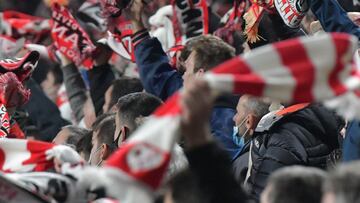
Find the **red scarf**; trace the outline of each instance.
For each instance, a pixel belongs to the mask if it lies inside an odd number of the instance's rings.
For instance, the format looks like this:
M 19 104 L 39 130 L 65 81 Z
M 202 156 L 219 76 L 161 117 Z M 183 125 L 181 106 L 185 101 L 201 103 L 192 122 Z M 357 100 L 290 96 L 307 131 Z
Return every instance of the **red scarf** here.
M 17 39 L 24 37 L 30 41 L 34 43 L 38 43 L 49 35 L 50 31 L 50 25 L 49 20 L 42 18 L 29 15 L 15 11 L 5 11 L 0 14 L 0 30 L 3 30 L 3 33 L 0 33 Z
M 54 44 L 59 51 L 70 59 L 78 66 L 84 65 L 83 66 L 88 69 L 91 69 L 93 64 L 92 60 L 90 57 L 92 53 L 95 49 L 94 45 L 87 34 L 81 27 L 71 14 L 67 8 L 58 4 L 54 4 L 52 8 L 53 12 L 52 17 L 52 28 L 51 32 Z

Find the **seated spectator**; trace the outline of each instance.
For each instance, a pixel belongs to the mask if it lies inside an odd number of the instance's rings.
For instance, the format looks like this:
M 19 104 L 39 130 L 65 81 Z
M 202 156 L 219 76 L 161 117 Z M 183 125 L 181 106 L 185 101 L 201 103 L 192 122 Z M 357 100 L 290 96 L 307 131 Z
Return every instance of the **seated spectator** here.
M 339 167 L 331 172 L 324 185 L 324 194 L 323 198 L 322 203 L 356 203 L 360 202 L 360 197 L 359 193 L 360 189 L 360 162 L 356 161 L 358 162 L 353 162 Z
M 322 185 L 325 180 L 326 176 L 325 172 L 319 169 L 315 168 L 298 166 L 292 166 L 290 167 L 286 167 L 277 171 L 270 176 L 269 180 L 265 189 L 261 196 L 261 203 L 320 203 L 322 196 Z
M 92 132 L 92 142 L 91 140 L 92 146 L 91 153 L 88 162 L 92 165 L 98 166 L 102 164 L 104 160 L 106 160 L 112 153 L 115 149 L 112 145 L 113 141 L 113 137 L 115 129 L 115 118 L 114 114 L 103 114 L 97 118 L 93 125 Z
M 278 111 L 272 112 L 264 116 L 258 125 L 253 136 L 251 150 L 251 158 L 250 176 L 247 182 L 250 194 L 252 199 L 258 200 L 267 182 L 269 176 L 276 170 L 286 166 L 297 165 L 311 166 L 323 169 L 327 169 L 327 161 L 329 156 L 334 150 L 339 148 L 338 138 L 341 136 L 340 132 L 344 126 L 344 121 L 333 112 L 318 104 L 297 104 Z
M 164 203 L 215 203 L 219 202 L 230 203 L 243 203 L 247 201 L 247 196 L 240 186 L 235 180 L 231 171 L 231 162 L 225 151 L 216 144 L 210 133 L 209 120 L 214 99 L 212 97 L 208 86 L 203 81 L 196 81 L 188 87 L 184 94 L 181 102 L 183 111 L 180 130 L 185 142 L 185 148 L 186 156 L 189 161 L 189 169 L 178 174 L 170 180 L 165 195 Z
M 269 112 L 270 103 L 262 99 L 247 95 L 243 95 L 240 99 L 237 108 L 237 112 L 233 119 L 235 123 L 234 135 L 233 136 L 234 142 L 238 144 L 239 148 L 243 148 L 242 149 L 237 156 L 233 162 L 233 166 L 236 179 L 241 185 L 245 180 L 248 169 L 250 144 L 250 141 L 254 133 L 256 127 L 258 123 L 263 116 Z
M 151 115 L 155 110 L 158 107 L 162 104 L 162 101 L 158 98 L 150 94 L 146 93 L 138 93 L 132 93 L 124 96 L 119 99 L 116 105 L 117 110 L 115 118 L 116 122 L 116 127 L 115 134 L 113 134 L 113 139 L 116 146 L 120 146 L 120 144 L 130 136 L 133 131 L 137 128 L 140 121 L 138 120 Z
M 76 150 L 84 160 L 88 161 L 90 157 L 92 146 L 92 142 L 91 144 L 92 138 L 92 131 L 87 131 L 89 132 L 82 137 L 81 137 L 76 146 Z
M 63 127 L 59 133 L 57 135 L 52 142 L 55 144 L 64 144 L 69 145 L 75 148 L 78 142 L 81 138 L 89 133 L 89 130 L 82 128 L 70 125 Z

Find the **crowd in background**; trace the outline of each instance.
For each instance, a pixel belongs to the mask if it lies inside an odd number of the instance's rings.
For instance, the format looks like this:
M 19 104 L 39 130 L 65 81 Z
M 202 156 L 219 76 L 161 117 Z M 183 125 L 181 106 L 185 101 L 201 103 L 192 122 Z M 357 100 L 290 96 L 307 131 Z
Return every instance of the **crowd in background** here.
M 280 74 L 272 70 L 270 60 L 296 67 L 311 66 L 316 73 L 316 67 L 326 66 L 321 61 L 334 61 L 336 71 L 319 72 L 313 77 L 324 78 L 331 87 L 338 80 L 345 81 L 346 75 L 360 70 L 358 49 L 360 34 L 360 2 L 355 0 L 171 0 L 113 0 L 0 0 L 0 134 L 0 186 L 0 202 L 111 202 L 218 203 L 222 202 L 301 203 L 360 203 L 360 136 L 360 116 L 350 118 L 325 105 L 313 96 L 309 97 L 301 92 L 308 84 L 294 88 L 293 100 L 302 102 L 284 102 L 261 95 L 286 95 L 286 89 L 280 87 L 273 92 L 264 86 L 278 81 L 265 80 L 267 74 Z M 264 85 L 244 87 L 245 94 L 235 94 L 235 89 L 226 93 L 213 91 L 211 72 L 220 72 L 223 63 L 236 58 L 251 56 L 254 52 L 260 56 L 243 67 L 268 66 L 267 71 L 256 70 L 263 78 L 247 75 L 249 80 L 261 81 Z M 322 58 L 313 59 L 309 46 L 324 34 L 337 32 L 347 35 L 334 35 L 333 44 L 318 44 L 325 47 Z M 60 31 L 67 22 L 56 21 L 57 15 L 66 18 L 64 7 L 73 15 L 68 22 L 76 22 L 82 29 Z M 294 45 L 291 54 L 280 56 L 281 48 L 288 40 L 300 38 L 304 44 L 301 49 Z M 9 11 L 19 12 L 29 16 L 13 18 L 32 23 L 26 34 L 20 24 L 5 15 Z M 9 53 L 4 42 L 8 39 L 18 47 L 15 53 Z M 309 71 L 299 72 L 298 82 L 314 76 Z M 80 52 L 74 57 L 63 51 L 61 45 Z M 48 30 L 39 32 L 41 22 L 50 19 Z M 168 152 L 162 152 L 171 139 L 175 140 Z M 177 8 L 187 5 L 189 10 L 175 14 Z M 94 48 L 91 54 L 82 53 L 86 46 Z M 11 139 L 30 141 L 24 144 L 6 141 Z M 34 155 L 40 151 L 46 153 L 46 160 Z M 139 130 L 146 133 L 155 135 L 149 138 L 143 138 Z M 335 50 L 333 57 L 325 51 L 328 47 Z M 285 5 L 293 5 L 293 14 L 289 13 Z M 352 69 L 340 74 L 349 62 Z M 25 156 L 29 161 L 14 164 Z M 180 115 L 169 122 L 165 117 Z M 333 96 L 344 89 L 336 87 Z M 76 45 L 66 44 L 76 38 Z M 245 75 L 252 71 L 243 69 L 241 73 Z M 337 41 L 337 36 L 350 41 Z M 307 38 L 314 39 L 308 45 Z M 350 102 L 341 105 L 351 107 Z M 357 112 L 360 105 L 351 110 Z M 29 148 L 31 140 L 36 144 Z M 87 59 L 76 60 L 84 55 Z M 161 126 L 162 132 L 154 131 Z M 218 88 L 230 89 L 225 85 Z M 148 139 L 144 145 L 141 139 Z M 178 30 L 182 35 L 175 35 Z

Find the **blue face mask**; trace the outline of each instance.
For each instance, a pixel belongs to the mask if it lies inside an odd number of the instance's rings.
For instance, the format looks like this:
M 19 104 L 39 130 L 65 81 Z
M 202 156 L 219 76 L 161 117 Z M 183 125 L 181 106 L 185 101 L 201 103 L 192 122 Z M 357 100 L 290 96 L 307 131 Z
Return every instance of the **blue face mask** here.
M 244 147 L 245 143 L 244 137 L 248 131 L 250 129 L 247 129 L 243 135 L 239 135 L 239 128 L 243 126 L 246 120 L 246 117 L 240 124 L 239 126 L 234 126 L 233 129 L 233 136 L 232 134 L 233 141 L 241 150 Z
M 233 141 L 238 147 L 242 148 L 244 145 L 244 138 L 238 134 L 238 128 L 239 127 L 235 126 L 233 128 L 233 136 L 232 134 Z

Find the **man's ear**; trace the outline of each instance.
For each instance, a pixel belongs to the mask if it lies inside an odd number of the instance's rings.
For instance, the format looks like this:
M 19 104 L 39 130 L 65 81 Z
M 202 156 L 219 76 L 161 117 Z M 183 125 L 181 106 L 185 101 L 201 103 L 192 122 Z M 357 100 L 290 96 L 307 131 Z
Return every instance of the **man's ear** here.
M 101 160 L 105 160 L 112 154 L 112 150 L 110 146 L 104 143 L 103 142 L 102 147 L 100 153 L 101 153 L 100 158 Z
M 251 130 L 254 130 L 256 128 L 258 121 L 258 119 L 253 114 L 249 114 L 248 116 L 247 114 L 247 120 L 245 125 L 247 126 L 245 127 Z
M 123 126 L 121 130 L 120 138 L 121 142 L 122 142 L 128 139 L 130 135 L 130 130 L 127 126 Z

